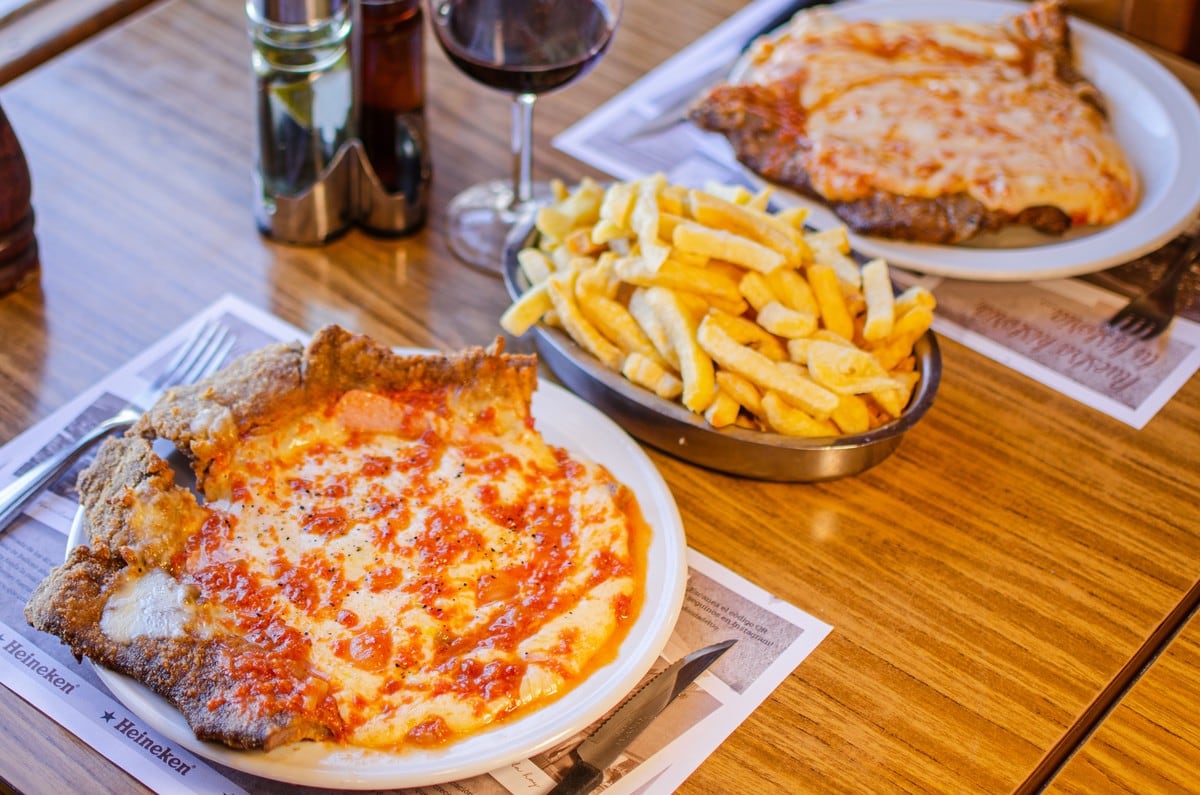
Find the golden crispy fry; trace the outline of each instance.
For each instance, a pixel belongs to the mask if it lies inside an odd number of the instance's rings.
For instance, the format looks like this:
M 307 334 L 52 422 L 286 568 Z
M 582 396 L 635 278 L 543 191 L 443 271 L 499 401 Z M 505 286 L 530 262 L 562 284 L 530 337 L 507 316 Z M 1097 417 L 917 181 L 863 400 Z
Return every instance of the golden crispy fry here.
M 837 394 L 863 394 L 897 387 L 898 383 L 870 353 L 856 348 L 823 341 L 814 341 L 808 348 L 807 366 L 813 380 Z
M 811 253 L 801 234 L 787 223 L 780 222 L 773 216 L 759 209 L 730 202 L 702 191 L 693 190 L 688 193 L 689 206 L 693 219 L 709 227 L 729 229 L 763 245 L 770 247 L 784 256 L 786 264 L 795 267 L 811 261 Z
M 696 321 L 693 314 L 682 303 L 673 291 L 660 287 L 651 287 L 646 292 L 646 299 L 660 321 L 668 339 L 678 358 L 679 370 L 683 383 L 682 404 L 690 410 L 699 413 L 703 412 L 713 400 L 715 389 L 715 379 L 712 361 L 698 342 Z
M 633 236 L 631 221 L 632 212 L 637 192 L 635 183 L 613 183 L 606 191 L 599 212 L 599 219 L 592 229 L 592 241 L 598 244 L 607 244 L 614 240 Z
M 625 305 L 598 293 L 581 293 L 577 292 L 577 300 L 580 310 L 584 317 L 625 354 L 635 352 L 663 367 L 668 366 Z
M 768 424 L 772 430 L 785 435 L 818 438 L 838 435 L 838 429 L 834 424 L 826 420 L 820 420 L 792 405 L 775 391 L 768 391 L 763 395 L 762 403 Z
M 861 276 L 857 264 L 848 255 L 851 249 L 845 227 L 834 227 L 823 231 L 806 234 L 804 238 L 811 250 L 814 261 L 832 267 L 840 281 L 855 289 L 861 286 Z
M 761 392 L 748 380 L 727 370 L 718 370 L 715 375 L 716 382 L 720 390 L 731 397 L 741 406 L 753 415 L 761 418 L 765 417 L 761 400 Z
M 586 293 L 601 295 L 611 299 L 615 299 L 620 289 L 622 282 L 615 272 L 615 263 L 618 255 L 606 250 L 588 267 L 575 267 L 579 272 L 575 282 L 574 289 L 577 298 Z
M 785 306 L 777 301 L 770 301 L 758 311 L 757 318 L 758 324 L 771 333 L 778 336 L 789 339 L 808 337 L 817 330 L 817 319 L 815 315 L 798 312 Z
M 818 419 L 826 419 L 837 406 L 838 398 L 834 393 L 808 379 L 780 367 L 766 357 L 750 348 L 739 344 L 715 322 L 708 316 L 699 326 L 698 339 L 702 348 L 719 366 L 747 379 L 761 389 L 777 391 L 786 397 L 788 401 L 810 413 Z
M 573 282 L 577 275 L 575 271 L 554 274 L 545 284 L 554 309 L 558 314 L 562 326 L 577 343 L 611 369 L 619 370 L 624 357 L 620 349 L 601 334 L 583 315 L 574 297 Z
M 895 323 L 892 335 L 886 340 L 871 349 L 873 354 L 885 369 L 895 369 L 911 352 L 913 345 L 931 326 L 933 318 L 932 310 L 924 306 L 916 306 L 900 317 Z
M 893 418 L 899 417 L 911 398 L 912 393 L 919 378 L 918 374 L 914 372 L 893 372 L 892 377 L 899 383 L 895 388 L 872 391 L 871 396 L 880 408 Z
M 881 259 L 873 259 L 861 268 L 862 277 L 863 295 L 866 307 L 866 315 L 861 333 L 864 340 L 875 341 L 885 339 L 891 335 L 895 321 L 894 298 L 887 263 Z
M 741 405 L 730 396 L 719 389 L 717 389 L 714 399 L 704 413 L 705 419 L 714 427 L 724 427 L 735 422 L 740 412 Z
M 933 294 L 925 287 L 921 285 L 913 285 L 894 298 L 894 310 L 897 317 L 903 316 L 916 307 L 923 307 L 932 311 L 936 306 L 936 300 Z
M 769 303 L 778 300 L 764 275 L 754 271 L 747 271 L 738 283 L 738 289 L 741 294 L 755 310 L 759 311 Z
M 765 276 L 768 285 L 775 296 L 784 306 L 802 313 L 819 317 L 819 309 L 810 285 L 800 273 L 793 269 L 785 267 L 776 269 Z
M 854 325 L 835 271 L 831 266 L 819 262 L 808 267 L 807 276 L 821 313 L 821 320 L 825 328 L 848 339 L 854 339 Z
M 848 394 L 839 396 L 839 404 L 831 416 L 834 423 L 842 433 L 849 434 L 861 433 L 870 429 L 870 411 L 866 401 L 857 395 Z
M 736 264 L 765 273 L 788 263 L 782 253 L 741 235 L 720 229 L 714 229 L 689 220 L 675 226 L 671 239 L 673 246 L 680 250 L 704 255 Z
M 662 287 L 719 298 L 731 303 L 739 302 L 741 298 L 737 284 L 718 271 L 683 264 L 673 259 L 667 259 L 656 268 L 651 267 L 644 257 L 631 256 L 618 259 L 614 265 L 616 274 L 624 281 L 634 285 L 646 287 Z
M 682 394 L 683 386 L 682 381 L 674 374 L 665 369 L 654 360 L 635 351 L 630 353 L 626 358 L 621 371 L 624 376 L 632 382 L 651 390 L 664 399 L 676 399 Z
M 542 281 L 525 292 L 505 310 L 499 321 L 502 328 L 508 333 L 514 336 L 521 336 L 540 320 L 553 306 L 547 289 L 548 285 L 547 281 Z
M 631 225 L 636 235 L 641 255 L 649 271 L 657 271 L 670 253 L 670 247 L 663 242 L 659 232 L 660 212 L 658 195 L 667 182 L 661 173 L 640 181 L 632 212 Z
M 775 215 L 781 222 L 786 223 L 802 233 L 805 229 L 805 223 L 809 214 L 809 210 L 805 207 L 795 206 L 780 210 Z
M 739 344 L 747 346 L 773 361 L 783 361 L 788 357 L 784 344 L 759 324 L 745 317 L 715 309 L 709 313 L 710 321 L 716 324 Z
M 646 294 L 646 289 L 639 287 L 631 293 L 628 304 L 629 311 L 652 344 L 662 359 L 666 361 L 675 372 L 679 372 L 680 366 L 678 357 L 667 336 L 666 329 L 650 304 Z
M 526 248 L 518 251 L 518 263 L 529 282 L 535 285 L 545 281 L 554 270 L 554 266 L 551 260 L 541 250 L 533 248 Z

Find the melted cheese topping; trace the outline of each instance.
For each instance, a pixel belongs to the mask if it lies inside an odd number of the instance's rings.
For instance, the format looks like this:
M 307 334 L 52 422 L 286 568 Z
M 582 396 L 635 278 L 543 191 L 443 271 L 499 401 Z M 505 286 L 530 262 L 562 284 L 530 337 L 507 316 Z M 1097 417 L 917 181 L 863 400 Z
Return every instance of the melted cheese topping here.
M 782 36 L 755 46 L 746 80 L 763 84 L 784 79 L 799 80 L 798 100 L 804 115 L 804 130 L 813 146 L 806 166 L 814 189 L 830 201 L 853 201 L 878 191 L 929 199 L 964 191 L 990 209 L 1015 214 L 1029 207 L 1052 206 L 1062 209 L 1075 224 L 1108 224 L 1129 215 L 1137 201 L 1137 180 L 1102 113 L 1056 75 L 1052 54 L 1008 34 L 1003 26 L 938 22 L 847 22 L 822 8 L 799 14 Z
M 114 642 L 128 644 L 138 637 L 161 638 L 176 638 L 185 636 L 196 623 L 192 620 L 195 613 L 191 592 L 164 570 L 155 568 L 140 575 L 131 569 L 124 581 L 116 586 L 106 600 L 100 622 L 100 630 Z
M 466 413 L 449 392 L 382 395 L 352 391 L 331 406 L 243 437 L 229 459 L 217 459 L 204 481 L 211 516 L 176 564 L 182 581 L 197 588 L 207 614 L 276 657 L 303 660 L 329 682 L 350 743 L 369 746 L 438 742 L 476 730 L 499 718 L 564 690 L 613 652 L 641 601 L 639 550 L 645 531 L 633 496 L 602 467 L 548 446 L 520 417 L 492 408 Z M 253 686 L 234 683 L 226 699 L 252 698 Z

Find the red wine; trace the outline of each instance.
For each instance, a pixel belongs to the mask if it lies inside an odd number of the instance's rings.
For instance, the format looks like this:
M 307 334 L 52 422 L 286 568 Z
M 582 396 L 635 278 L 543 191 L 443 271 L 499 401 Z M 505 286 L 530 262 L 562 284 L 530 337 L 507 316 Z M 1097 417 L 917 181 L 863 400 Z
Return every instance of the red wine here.
M 441 47 L 457 67 L 474 79 L 491 87 L 517 93 L 541 94 L 559 88 L 579 77 L 592 67 L 607 47 L 617 21 L 608 7 L 597 0 L 440 0 L 435 4 L 434 25 Z

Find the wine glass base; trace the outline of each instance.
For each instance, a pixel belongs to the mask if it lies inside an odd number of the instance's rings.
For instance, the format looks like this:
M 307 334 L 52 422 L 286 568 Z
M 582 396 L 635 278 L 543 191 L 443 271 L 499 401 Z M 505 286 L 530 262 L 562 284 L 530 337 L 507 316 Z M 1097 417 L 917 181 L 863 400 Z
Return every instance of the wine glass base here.
M 448 243 L 455 256 L 469 265 L 493 274 L 502 272 L 504 251 L 508 236 L 514 228 L 532 219 L 538 207 L 549 202 L 553 195 L 549 184 L 544 182 L 532 182 L 532 201 L 513 207 L 512 181 L 505 179 L 497 179 L 471 186 L 454 197 L 448 205 L 447 234 Z

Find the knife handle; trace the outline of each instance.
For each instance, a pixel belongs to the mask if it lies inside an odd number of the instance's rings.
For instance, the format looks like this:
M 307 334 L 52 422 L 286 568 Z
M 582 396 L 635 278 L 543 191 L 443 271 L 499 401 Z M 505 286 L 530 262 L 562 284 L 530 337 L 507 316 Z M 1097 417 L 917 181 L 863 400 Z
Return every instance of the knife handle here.
M 550 791 L 548 795 L 584 795 L 591 792 L 603 781 L 603 771 L 578 759 L 568 770 L 563 779 Z

